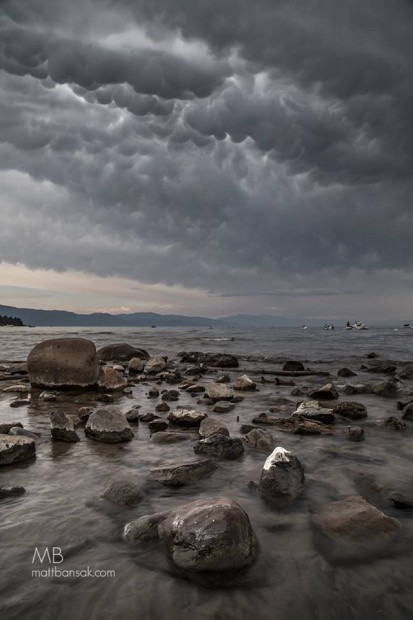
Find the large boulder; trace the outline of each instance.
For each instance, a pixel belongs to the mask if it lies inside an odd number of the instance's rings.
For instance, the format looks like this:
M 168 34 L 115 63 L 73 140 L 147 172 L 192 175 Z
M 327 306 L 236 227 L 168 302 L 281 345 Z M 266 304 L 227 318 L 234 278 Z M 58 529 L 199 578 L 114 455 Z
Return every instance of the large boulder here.
M 124 537 L 128 542 L 140 541 L 156 537 L 164 542 L 170 559 L 178 568 L 193 572 L 220 572 L 237 570 L 249 565 L 256 559 L 259 551 L 259 544 L 246 513 L 236 502 L 225 497 L 213 497 L 197 500 L 166 513 L 141 517 L 125 526 Z
M 129 424 L 121 411 L 116 409 L 98 409 L 90 415 L 86 423 L 85 430 L 86 435 L 93 440 L 109 443 L 117 443 L 131 440 L 134 435 Z
M 302 465 L 296 456 L 291 452 L 281 447 L 276 447 L 269 457 L 265 461 L 262 471 L 258 489 L 260 493 L 267 497 L 277 499 L 294 499 L 302 492 L 304 481 L 304 470 Z
M 344 499 L 328 503 L 321 506 L 316 510 L 313 516 L 313 524 L 329 541 L 329 553 L 357 554 L 364 549 L 374 549 L 392 541 L 400 527 L 400 523 L 395 519 L 390 517 L 370 504 L 360 496 L 351 496 Z
M 35 441 L 31 438 L 20 436 L 13 436 L 2 434 L 0 437 L 0 465 L 8 465 L 27 460 L 35 456 L 36 448 Z
M 214 402 L 232 400 L 234 396 L 233 392 L 227 385 L 220 383 L 211 383 L 206 385 L 206 396 Z
M 163 357 L 159 356 L 151 357 L 146 361 L 144 370 L 146 374 L 155 374 L 159 373 L 163 371 L 167 368 L 167 363 Z
M 100 361 L 129 361 L 134 358 L 138 358 L 144 360 L 149 360 L 149 354 L 145 350 L 134 347 L 126 343 L 117 343 L 104 346 L 97 351 L 97 356 Z
M 195 481 L 206 476 L 216 469 L 216 465 L 211 461 L 207 459 L 202 459 L 204 460 L 173 463 L 159 467 L 152 468 L 150 471 L 150 479 L 155 480 L 166 486 L 181 486 Z
M 53 439 L 58 441 L 69 442 L 76 442 L 80 440 L 74 428 L 74 424 L 71 418 L 61 411 L 52 412 L 50 416 L 50 422 L 51 434 Z
M 207 438 L 217 434 L 223 435 L 229 437 L 229 431 L 226 425 L 219 420 L 211 417 L 206 417 L 201 423 L 199 429 L 199 435 L 203 438 Z
M 98 378 L 99 368 L 95 346 L 93 342 L 82 338 L 57 338 L 43 341 L 34 347 L 29 354 L 27 361 L 30 381 L 32 386 L 42 388 L 89 388 L 95 386 Z
M 206 456 L 220 457 L 229 460 L 235 459 L 241 456 L 244 451 L 242 440 L 239 438 L 233 438 L 227 437 L 221 434 L 215 434 L 212 436 L 201 440 L 194 444 L 193 449 L 196 454 L 200 454 Z

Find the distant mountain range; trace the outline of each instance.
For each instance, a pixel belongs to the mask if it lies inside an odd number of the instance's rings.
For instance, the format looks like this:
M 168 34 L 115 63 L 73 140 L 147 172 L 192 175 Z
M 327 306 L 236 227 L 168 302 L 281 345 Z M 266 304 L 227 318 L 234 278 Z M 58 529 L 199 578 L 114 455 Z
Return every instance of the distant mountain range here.
M 206 317 L 137 312 L 129 314 L 116 314 L 102 313 L 80 314 L 72 312 L 57 310 L 48 310 L 25 308 L 19 308 L 0 304 L 0 314 L 20 318 L 25 325 L 37 326 L 84 327 L 148 327 L 152 326 L 163 327 L 200 327 L 211 326 L 224 327 L 228 326 L 239 327 L 278 327 L 299 326 L 305 323 L 309 326 L 321 326 L 326 322 L 331 322 L 331 318 L 327 318 L 326 321 L 318 319 L 302 319 L 264 315 L 232 315 L 214 319 Z M 402 325 L 404 321 L 387 321 L 375 322 L 371 321 L 370 325 L 393 326 Z M 344 325 L 346 321 L 336 320 L 337 327 Z

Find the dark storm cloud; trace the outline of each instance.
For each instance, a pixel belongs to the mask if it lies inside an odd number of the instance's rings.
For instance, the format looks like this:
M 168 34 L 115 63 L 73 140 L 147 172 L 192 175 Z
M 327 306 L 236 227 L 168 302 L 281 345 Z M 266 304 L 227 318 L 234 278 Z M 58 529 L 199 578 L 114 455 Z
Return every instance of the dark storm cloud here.
M 6 189 L 3 197 L 0 259 L 60 270 L 72 268 L 104 275 L 126 275 L 150 282 L 179 283 L 228 295 L 316 296 L 325 297 L 362 290 L 364 274 L 411 268 L 413 217 L 409 201 L 412 190 L 413 130 L 413 87 L 410 79 L 413 45 L 410 30 L 413 8 L 407 1 L 305 0 L 294 3 L 281 0 L 197 0 L 133 0 L 103 1 L 25 0 L 0 3 L 0 62 L 4 71 L 0 78 L 0 169 Z M 358 270 L 352 281 L 346 279 L 351 270 Z M 24 174 L 37 183 L 35 192 Z

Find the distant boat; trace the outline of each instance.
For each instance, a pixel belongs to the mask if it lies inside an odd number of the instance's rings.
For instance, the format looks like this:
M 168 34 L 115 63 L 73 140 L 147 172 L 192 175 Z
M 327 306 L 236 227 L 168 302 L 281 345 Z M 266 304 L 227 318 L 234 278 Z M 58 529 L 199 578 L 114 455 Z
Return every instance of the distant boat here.
M 329 330 L 333 331 L 335 328 L 333 324 L 325 324 L 324 326 L 324 330 Z
M 409 328 L 413 329 L 413 324 L 411 323 L 406 323 L 408 324 L 404 324 L 403 327 L 405 328 Z
M 158 326 L 154 325 L 151 325 L 151 328 L 155 328 Z
M 304 324 L 301 328 L 301 329 L 306 330 L 307 328 L 306 324 L 305 326 Z
M 367 330 L 368 328 L 368 326 L 363 323 L 359 321 L 356 321 L 353 326 L 354 329 L 361 330 Z

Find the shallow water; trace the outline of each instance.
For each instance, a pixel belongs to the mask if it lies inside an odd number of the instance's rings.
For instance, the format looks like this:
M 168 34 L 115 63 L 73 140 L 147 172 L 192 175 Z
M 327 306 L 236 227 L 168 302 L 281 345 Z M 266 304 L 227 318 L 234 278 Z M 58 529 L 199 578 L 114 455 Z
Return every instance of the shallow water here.
M 149 467 L 171 461 L 194 458 L 191 441 L 168 445 L 151 444 L 146 424 L 134 426 L 135 438 L 127 444 L 107 445 L 87 440 L 80 428 L 81 442 L 74 444 L 51 443 L 49 431 L 49 412 L 60 407 L 70 413 L 93 400 L 93 394 L 62 394 L 56 403 L 43 403 L 34 396 L 29 407 L 10 409 L 11 394 L 0 396 L 0 421 L 22 421 L 24 427 L 41 432 L 36 460 L 0 469 L 0 485 L 23 485 L 28 490 L 24 496 L 1 500 L 0 609 L 5 620 L 107 619 L 236 620 L 244 619 L 281 620 L 408 619 L 413 609 L 412 579 L 413 575 L 413 524 L 411 512 L 394 508 L 378 495 L 365 493 L 366 498 L 402 524 L 397 540 L 380 554 L 352 562 L 334 561 L 326 555 L 311 525 L 311 510 L 320 503 L 360 493 L 360 474 L 367 474 L 405 486 L 412 483 L 412 423 L 404 433 L 391 432 L 374 425 L 372 421 L 399 414 L 394 400 L 368 395 L 347 398 L 366 403 L 369 415 L 365 442 L 357 444 L 345 440 L 347 423 L 337 424 L 335 436 L 317 437 L 299 436 L 272 430 L 281 445 L 295 452 L 305 467 L 306 478 L 305 491 L 301 499 L 282 509 L 269 505 L 246 485 L 250 480 L 258 481 L 266 453 L 249 449 L 237 461 L 217 461 L 218 469 L 199 483 L 175 489 L 147 483 Z M 0 360 L 23 360 L 36 342 L 60 335 L 81 336 L 92 339 L 97 346 L 122 341 L 174 358 L 182 350 L 222 351 L 241 355 L 241 368 L 279 370 L 281 357 L 305 360 L 313 369 L 333 372 L 346 365 L 359 373 L 354 382 L 377 381 L 385 377 L 358 371 L 368 352 L 375 351 L 379 358 L 406 362 L 412 359 L 413 330 L 372 330 L 361 332 L 285 329 L 228 330 L 188 329 L 81 329 L 12 328 L 0 330 Z M 262 546 L 257 564 L 231 579 L 211 583 L 187 579 L 171 568 L 160 546 L 152 543 L 141 547 L 130 547 L 120 540 L 124 524 L 139 515 L 170 509 L 193 499 L 221 494 L 238 501 L 248 514 Z M 220 415 L 233 435 L 239 435 L 240 424 L 275 405 L 280 397 L 299 400 L 290 396 L 291 388 L 260 383 L 258 393 L 245 393 L 245 400 L 230 413 Z M 102 578 L 37 578 L 31 576 L 34 549 L 59 546 L 65 559 L 57 568 L 70 569 L 115 570 L 116 576 Z M 99 492 L 111 478 L 126 477 L 146 486 L 146 500 L 134 509 L 112 507 L 98 497 Z M 147 399 L 148 385 L 135 385 L 132 398 L 122 397 L 116 403 L 125 412 L 134 404 L 142 404 L 142 412 L 153 410 L 154 402 Z M 317 376 L 300 378 L 300 384 L 322 385 L 326 380 Z M 195 404 L 195 400 L 183 393 L 178 404 Z M 401 389 L 413 390 L 413 382 L 405 381 Z M 215 371 L 205 375 L 203 382 L 213 381 Z M 350 380 L 335 380 L 336 386 Z M 239 373 L 228 371 L 233 378 Z

